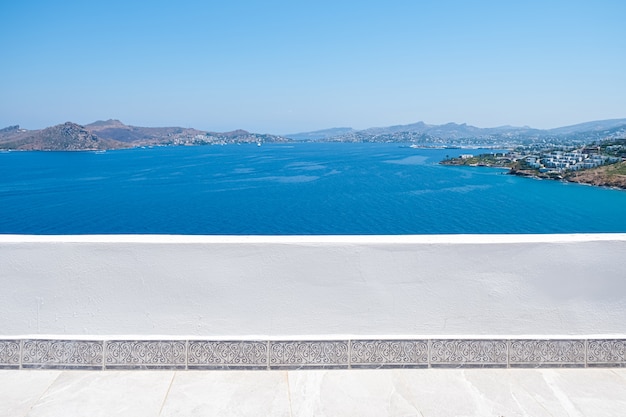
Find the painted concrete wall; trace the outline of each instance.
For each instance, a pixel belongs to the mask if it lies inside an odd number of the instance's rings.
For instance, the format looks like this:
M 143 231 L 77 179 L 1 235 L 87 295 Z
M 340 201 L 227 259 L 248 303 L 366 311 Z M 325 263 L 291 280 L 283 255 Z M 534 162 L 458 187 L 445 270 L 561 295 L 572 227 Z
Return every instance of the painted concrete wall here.
M 0 236 L 0 336 L 76 335 L 254 337 L 353 335 L 359 336 L 564 335 L 620 335 L 626 333 L 626 234 L 600 235 L 408 236 L 257 237 L 141 236 Z

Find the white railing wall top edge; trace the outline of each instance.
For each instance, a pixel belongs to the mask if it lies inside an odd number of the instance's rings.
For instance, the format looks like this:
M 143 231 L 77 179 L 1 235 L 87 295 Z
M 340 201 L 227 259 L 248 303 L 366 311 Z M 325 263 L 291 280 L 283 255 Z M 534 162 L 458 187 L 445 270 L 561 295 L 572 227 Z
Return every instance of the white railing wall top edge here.
M 456 335 L 437 334 L 423 335 L 337 334 L 328 334 L 322 335 L 318 334 L 302 335 L 287 334 L 283 335 L 224 335 L 212 336 L 190 335 L 131 335 L 127 334 L 117 335 L 81 335 L 47 334 L 0 335 L 0 340 L 62 340 L 99 341 L 122 340 L 133 341 L 137 340 L 148 341 L 159 341 L 163 340 L 180 341 L 192 340 L 197 341 L 302 341 L 365 340 L 593 340 L 607 339 L 612 340 L 626 340 L 626 333 L 619 334 L 518 334 L 478 335 L 474 334 Z
M 277 244 L 320 244 L 324 245 L 333 244 L 500 244 L 523 243 L 558 243 L 604 241 L 626 241 L 626 233 L 575 233 L 571 234 L 483 234 L 461 235 L 450 234 L 438 235 L 156 235 L 144 234 L 78 235 L 30 235 L 0 234 L 0 244 L 36 243 L 118 243 L 141 244 L 262 244 L 266 243 Z

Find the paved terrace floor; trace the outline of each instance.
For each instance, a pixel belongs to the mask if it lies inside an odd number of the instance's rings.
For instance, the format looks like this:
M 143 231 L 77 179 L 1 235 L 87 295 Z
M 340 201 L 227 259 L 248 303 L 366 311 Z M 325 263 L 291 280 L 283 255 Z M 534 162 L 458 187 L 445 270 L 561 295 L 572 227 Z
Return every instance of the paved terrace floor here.
M 578 369 L 553 368 L 549 369 L 419 369 L 270 371 L 109 371 L 0 370 L 0 416 L 15 417 L 130 416 L 135 417 L 186 416 L 417 416 L 421 417 L 450 416 L 510 417 L 517 416 L 590 416 L 597 417 L 626 415 L 626 368 Z

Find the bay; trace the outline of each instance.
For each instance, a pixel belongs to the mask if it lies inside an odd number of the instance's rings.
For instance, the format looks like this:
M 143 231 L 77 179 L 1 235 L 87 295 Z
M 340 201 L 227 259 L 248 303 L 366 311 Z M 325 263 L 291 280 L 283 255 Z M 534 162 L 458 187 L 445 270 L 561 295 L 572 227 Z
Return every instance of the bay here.
M 509 176 L 502 169 L 443 166 L 437 163 L 445 157 L 483 151 L 450 149 L 415 149 L 396 144 L 297 143 L 287 144 L 169 147 L 112 151 L 104 153 L 82 152 L 0 152 L 0 234 L 212 234 L 221 235 L 433 234 L 559 233 L 626 232 L 626 192 L 574 184 Z

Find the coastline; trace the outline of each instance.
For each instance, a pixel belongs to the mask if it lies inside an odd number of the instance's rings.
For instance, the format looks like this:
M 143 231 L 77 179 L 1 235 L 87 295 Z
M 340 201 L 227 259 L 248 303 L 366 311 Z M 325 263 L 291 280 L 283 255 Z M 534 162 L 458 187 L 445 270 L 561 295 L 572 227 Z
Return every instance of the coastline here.
M 617 190 L 626 191 L 626 175 L 613 172 L 626 168 L 626 162 L 622 161 L 617 163 L 584 170 L 575 172 L 555 173 L 542 173 L 535 170 L 527 169 L 518 169 L 514 167 L 502 165 L 486 163 L 469 164 L 457 159 L 452 159 L 439 162 L 440 165 L 452 166 L 484 167 L 491 168 L 508 169 L 507 175 L 538 179 L 554 180 L 592 186 Z
M 596 170 L 588 170 L 580 172 L 570 173 L 565 173 L 565 175 L 551 176 L 553 175 L 543 175 L 540 173 L 531 172 L 526 170 L 517 170 L 513 168 L 510 168 L 508 175 L 540 179 L 554 180 L 597 187 L 605 188 L 622 191 L 626 191 L 626 176 L 620 175 L 608 175 Z

